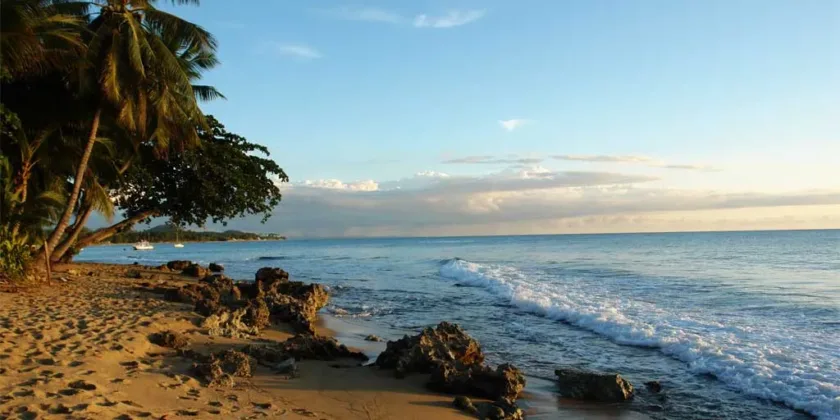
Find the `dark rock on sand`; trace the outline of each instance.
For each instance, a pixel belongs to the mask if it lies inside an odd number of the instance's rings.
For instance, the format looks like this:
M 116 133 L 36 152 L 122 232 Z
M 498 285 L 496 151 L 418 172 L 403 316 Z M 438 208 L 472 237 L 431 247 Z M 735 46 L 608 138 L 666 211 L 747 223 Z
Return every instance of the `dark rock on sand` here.
M 473 403 L 469 397 L 463 396 L 458 396 L 453 400 L 453 405 L 460 410 L 473 415 L 478 415 L 478 410 Z
M 164 347 L 172 348 L 178 350 L 190 345 L 190 340 L 185 335 L 168 330 L 166 331 L 159 332 L 150 335 L 149 340 L 155 344 Z
M 243 348 L 242 352 L 255 359 L 260 364 L 271 368 L 276 372 L 282 374 L 288 374 L 293 376 L 297 376 L 297 366 L 294 358 L 286 354 L 282 349 L 275 345 L 248 345 Z
M 241 292 L 240 290 L 233 280 L 221 274 L 209 275 L 202 278 L 199 283 L 206 285 L 218 292 L 220 301 L 223 304 L 229 305 L 234 304 L 241 299 Z
M 645 383 L 646 388 L 651 392 L 656 393 L 657 393 L 661 392 L 662 388 L 661 382 L 657 381 L 649 381 Z
M 198 264 L 190 264 L 182 270 L 182 274 L 198 278 L 203 278 L 211 274 L 209 270 L 205 268 Z
M 588 371 L 572 368 L 563 368 L 555 370 L 560 391 L 563 396 L 574 399 L 589 400 L 605 402 L 619 402 L 629 400 L 633 395 L 633 386 L 616 373 L 604 373 Z
M 172 271 L 181 271 L 185 269 L 189 266 L 193 264 L 191 261 L 181 260 L 172 260 L 174 261 L 169 261 L 166 265 L 167 268 Z
M 358 352 L 352 351 L 342 344 L 339 344 L 334 338 L 330 337 L 318 336 L 306 334 L 299 334 L 277 345 L 276 350 L 288 356 L 298 359 L 324 360 L 328 361 L 345 358 L 358 359 L 356 360 L 367 361 L 368 357 L 362 353 Z
M 325 288 L 318 284 L 305 284 L 298 282 L 274 283 L 275 287 L 267 291 L 264 298 L 271 315 L 273 321 L 290 323 L 297 333 L 315 334 L 314 324 L 316 317 L 317 311 L 326 306 L 329 300 L 329 295 Z
M 270 325 L 270 312 L 267 305 L 263 299 L 255 299 L 248 302 L 246 308 L 246 312 L 243 318 L 243 322 L 260 330 Z
M 220 272 L 224 271 L 224 266 L 220 264 L 216 263 L 210 263 L 208 267 L 211 272 Z
M 125 272 L 125 277 L 135 279 L 140 279 L 142 278 L 142 274 L 139 270 L 130 269 Z
M 519 397 L 525 386 L 525 378 L 519 369 L 509 364 L 503 364 L 494 369 L 484 365 L 477 364 L 467 367 L 459 366 L 455 363 L 443 363 L 433 370 L 428 384 L 429 388 L 436 391 L 454 394 L 464 394 L 496 400 L 507 400 L 514 401 Z
M 375 335 L 372 334 L 367 336 L 363 339 L 366 341 L 377 342 L 381 342 L 386 341 L 383 339 Z
M 252 373 L 252 369 L 249 356 L 241 352 L 233 350 L 228 350 L 221 353 L 211 355 L 208 360 L 194 364 L 193 371 L 198 377 L 211 385 L 224 386 L 234 386 L 234 377 L 250 377 Z
M 400 340 L 388 342 L 386 350 L 379 355 L 375 364 L 382 368 L 395 370 L 399 377 L 411 372 L 430 373 L 443 364 L 456 364 L 462 366 L 482 365 L 484 361 L 484 357 L 478 342 L 465 333 L 458 325 L 442 321 L 436 328 L 427 327 L 418 335 L 411 337 L 407 335 Z

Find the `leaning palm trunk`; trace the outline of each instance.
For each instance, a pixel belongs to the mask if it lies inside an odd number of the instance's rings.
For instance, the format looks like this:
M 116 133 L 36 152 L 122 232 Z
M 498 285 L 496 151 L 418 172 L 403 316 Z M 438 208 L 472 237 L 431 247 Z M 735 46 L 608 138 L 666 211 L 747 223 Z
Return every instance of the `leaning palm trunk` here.
M 73 187 L 65 209 L 54 230 L 38 255 L 38 259 L 44 258 L 45 254 L 46 248 L 54 249 L 63 235 L 68 226 L 73 213 L 74 208 L 79 196 L 92 152 L 97 136 L 102 110 L 101 106 L 96 112 L 92 122 L 90 134 L 83 154 L 75 175 Z
M 87 204 L 78 212 L 76 220 L 71 228 L 64 241 L 54 249 L 51 255 L 51 261 L 59 261 L 72 247 L 76 242 L 87 221 L 94 210 L 92 204 Z
M 78 240 L 77 244 L 77 248 L 83 248 L 93 244 L 99 243 L 111 237 L 116 234 L 129 229 L 146 218 L 153 217 L 159 213 L 156 211 L 145 211 L 122 221 L 109 227 L 100 229 Z

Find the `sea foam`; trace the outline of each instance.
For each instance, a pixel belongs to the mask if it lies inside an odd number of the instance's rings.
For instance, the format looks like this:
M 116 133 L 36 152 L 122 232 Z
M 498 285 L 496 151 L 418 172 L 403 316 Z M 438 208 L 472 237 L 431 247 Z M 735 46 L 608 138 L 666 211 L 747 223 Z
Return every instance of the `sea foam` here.
M 518 308 L 535 314 L 565 322 L 607 337 L 620 344 L 656 348 L 665 354 L 685 362 L 697 373 L 711 374 L 734 389 L 753 396 L 783 403 L 825 419 L 840 419 L 840 357 L 832 356 L 832 343 L 804 343 L 787 335 L 783 327 L 748 323 L 736 325 L 725 319 L 717 319 L 711 314 L 683 313 L 678 308 L 620 296 L 568 279 L 541 279 L 509 266 L 480 264 L 453 258 L 440 264 L 440 276 L 463 285 L 477 286 L 505 299 Z

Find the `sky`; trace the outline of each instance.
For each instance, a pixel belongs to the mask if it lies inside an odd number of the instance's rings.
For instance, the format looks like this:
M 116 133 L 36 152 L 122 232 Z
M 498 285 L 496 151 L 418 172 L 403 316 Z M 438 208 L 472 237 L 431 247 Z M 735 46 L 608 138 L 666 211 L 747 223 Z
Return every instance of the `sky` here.
M 284 233 L 292 237 L 411 236 L 815 228 L 840 228 L 840 2 L 833 0 L 640 0 L 636 1 L 528 0 L 361 0 L 357 2 L 317 0 L 251 0 L 242 8 L 217 0 L 205 0 L 200 7 L 173 7 L 178 15 L 204 26 L 218 37 L 221 65 L 204 78 L 228 97 L 202 106 L 233 131 L 267 147 L 292 180 L 284 188 L 283 202 L 266 225 L 260 225 L 256 217 L 230 222 L 230 228 Z

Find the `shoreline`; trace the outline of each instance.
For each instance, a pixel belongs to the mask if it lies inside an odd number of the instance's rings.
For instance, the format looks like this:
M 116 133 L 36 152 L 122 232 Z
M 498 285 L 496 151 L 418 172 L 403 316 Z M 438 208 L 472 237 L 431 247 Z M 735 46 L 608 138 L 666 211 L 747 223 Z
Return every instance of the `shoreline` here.
M 0 319 L 0 418 L 62 418 L 69 414 L 99 418 L 162 418 L 168 416 L 218 416 L 243 418 L 251 415 L 271 417 L 345 419 L 363 418 L 454 419 L 476 418 L 453 408 L 454 395 L 437 393 L 425 388 L 427 376 L 415 374 L 398 380 L 392 372 L 341 360 L 336 362 L 305 360 L 297 361 L 299 375 L 290 379 L 258 364 L 251 375 L 228 389 L 203 383 L 191 373 L 193 362 L 178 352 L 150 343 L 149 337 L 166 329 L 190 338 L 189 351 L 204 354 L 268 341 L 281 342 L 293 336 L 289 329 L 272 326 L 253 338 L 210 337 L 200 326 L 203 317 L 194 312 L 191 305 L 169 302 L 138 288 L 141 283 L 197 283 L 196 279 L 137 265 L 74 263 L 55 266 L 52 284 L 16 293 L 0 293 L 0 306 L 7 309 Z M 559 399 L 550 381 L 527 377 L 528 385 L 518 403 L 528 418 L 612 419 L 635 420 L 649 417 L 608 404 L 573 402 Z M 321 312 L 315 325 L 318 335 L 330 336 L 368 356 L 371 364 L 387 343 L 364 341 L 366 334 L 376 334 L 387 340 L 400 339 L 393 331 L 381 331 Z M 137 271 L 141 278 L 132 278 Z

